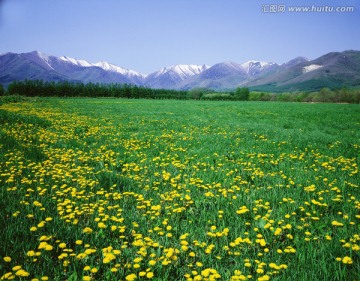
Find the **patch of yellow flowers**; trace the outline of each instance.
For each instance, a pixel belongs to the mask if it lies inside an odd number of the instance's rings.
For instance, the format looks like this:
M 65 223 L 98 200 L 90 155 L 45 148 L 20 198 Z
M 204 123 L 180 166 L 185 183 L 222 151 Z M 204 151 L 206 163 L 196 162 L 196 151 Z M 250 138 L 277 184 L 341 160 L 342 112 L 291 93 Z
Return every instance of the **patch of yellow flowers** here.
M 34 149 L 33 140 L 37 140 L 36 147 L 45 158 L 38 161 L 26 157 L 22 150 L 6 151 L 1 169 L 1 183 L 18 203 L 19 208 L 12 216 L 20 221 L 24 219 L 29 227 L 23 230 L 32 242 L 24 246 L 25 252 L 15 254 L 23 257 L 24 265 L 14 265 L 16 259 L 7 255 L 2 258 L 3 268 L 10 269 L 1 276 L 0 280 L 33 277 L 32 281 L 50 278 L 24 268 L 33 268 L 33 263 L 44 266 L 50 259 L 65 273 L 71 264 L 83 266 L 82 280 L 98 280 L 99 271 L 106 272 L 121 280 L 150 279 L 167 274 L 178 268 L 186 281 L 207 280 L 222 280 L 219 260 L 231 265 L 232 271 L 228 276 L 228 280 L 267 280 L 286 271 L 298 251 L 294 237 L 310 243 L 319 240 L 325 243 L 334 239 L 336 231 L 345 227 L 354 228 L 360 217 L 340 212 L 336 213 L 337 219 L 329 221 L 326 217 L 330 206 L 347 201 L 359 212 L 360 204 L 356 194 L 358 186 L 350 179 L 358 174 L 357 162 L 353 159 L 323 155 L 315 150 L 275 154 L 262 152 L 257 153 L 242 151 L 238 153 L 237 158 L 218 154 L 199 157 L 197 149 L 191 150 L 198 135 L 213 134 L 227 142 L 229 134 L 224 128 L 217 128 L 216 134 L 211 126 L 200 128 L 183 126 L 183 131 L 176 132 L 170 128 L 154 134 L 145 127 L 149 120 L 141 120 L 139 130 L 144 129 L 144 134 L 126 132 L 127 124 L 117 127 L 110 122 L 53 109 L 39 108 L 32 104 L 6 105 L 5 110 L 45 118 L 53 124 L 49 129 L 21 124 L 16 128 L 6 124 L 2 129 L 29 149 Z M 297 179 L 276 167 L 286 161 L 298 164 L 317 175 L 318 170 L 329 176 L 314 177 L 315 183 L 297 184 Z M 350 253 L 359 254 L 359 235 L 355 234 L 346 241 L 340 241 L 347 255 L 335 259 L 348 267 L 354 263 Z M 313 235 L 311 231 L 318 222 L 328 229 L 327 235 Z M 330 175 L 337 168 L 347 175 L 347 183 Z M 291 188 L 305 194 L 302 201 L 289 197 Z M 272 201 L 266 196 L 270 191 L 289 194 Z M 270 140 L 264 135 L 251 135 L 257 142 L 264 143 Z M 241 148 L 241 138 L 235 138 L 230 149 Z M 277 215 L 279 205 L 286 210 L 286 214 Z M 276 179 L 274 185 L 266 185 L 267 178 Z M 38 237 L 35 246 L 34 237 Z M 74 142 L 74 147 L 67 145 Z

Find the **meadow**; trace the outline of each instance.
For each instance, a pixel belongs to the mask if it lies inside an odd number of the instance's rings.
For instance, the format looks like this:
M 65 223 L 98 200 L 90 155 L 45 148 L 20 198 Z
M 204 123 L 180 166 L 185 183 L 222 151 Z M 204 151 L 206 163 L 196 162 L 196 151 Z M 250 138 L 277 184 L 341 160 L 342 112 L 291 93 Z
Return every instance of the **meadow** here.
M 360 149 L 360 105 L 340 104 L 311 104 L 303 103 L 203 101 L 61 98 L 39 98 L 17 103 L 5 103 L 0 106 L 0 208 L 1 212 L 0 251 L 0 280 L 7 280 L 241 280 L 360 280 L 360 177 L 359 173 Z

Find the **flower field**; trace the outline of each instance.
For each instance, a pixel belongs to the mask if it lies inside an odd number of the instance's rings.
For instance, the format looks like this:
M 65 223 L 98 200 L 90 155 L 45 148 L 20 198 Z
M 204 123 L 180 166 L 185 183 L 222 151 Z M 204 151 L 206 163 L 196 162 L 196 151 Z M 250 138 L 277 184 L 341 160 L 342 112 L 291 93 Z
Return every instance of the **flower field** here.
M 98 99 L 44 99 L 0 105 L 0 204 L 2 229 L 0 233 L 0 280 L 8 280 L 268 280 L 360 280 L 360 105 L 322 104 L 154 100 Z

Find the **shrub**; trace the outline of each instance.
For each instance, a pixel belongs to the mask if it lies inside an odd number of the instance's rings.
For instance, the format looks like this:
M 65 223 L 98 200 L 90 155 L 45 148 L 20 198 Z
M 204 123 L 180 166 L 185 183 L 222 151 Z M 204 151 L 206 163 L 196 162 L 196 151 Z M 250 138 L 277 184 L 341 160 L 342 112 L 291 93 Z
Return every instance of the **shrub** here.
M 238 87 L 235 92 L 235 99 L 238 100 L 246 101 L 249 100 L 249 94 L 250 96 L 249 88 L 243 87 Z

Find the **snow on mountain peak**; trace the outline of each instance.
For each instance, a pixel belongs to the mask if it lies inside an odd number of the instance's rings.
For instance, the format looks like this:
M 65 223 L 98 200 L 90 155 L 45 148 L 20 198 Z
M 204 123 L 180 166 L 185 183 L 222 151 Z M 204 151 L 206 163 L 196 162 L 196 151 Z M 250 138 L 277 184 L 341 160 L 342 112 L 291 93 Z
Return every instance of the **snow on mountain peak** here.
M 119 67 L 115 65 L 109 63 L 105 61 L 101 61 L 96 63 L 92 65 L 95 66 L 96 66 L 108 71 L 117 72 L 123 74 L 126 72 L 126 69 Z
M 63 61 L 71 63 L 75 65 L 85 67 L 89 67 L 93 66 L 92 64 L 84 60 L 79 60 L 65 56 L 61 56 L 59 59 Z
M 303 67 L 302 72 L 305 73 L 313 71 L 319 68 L 324 67 L 322 65 L 313 64 Z
M 270 63 L 262 61 L 259 61 L 252 60 L 245 62 L 240 65 L 245 69 L 247 73 L 251 72 L 251 69 L 255 67 L 260 70 L 262 70 L 267 67 L 274 64 L 275 63 Z
M 171 72 L 178 75 L 181 79 L 185 79 L 186 78 L 194 75 L 199 74 L 203 71 L 209 68 L 209 67 L 205 65 L 199 66 L 201 65 L 187 65 L 177 64 L 179 65 L 168 66 L 170 67 L 165 67 L 161 69 L 157 72 L 155 73 L 155 77 L 162 75 L 166 73 Z
M 49 59 L 49 55 L 46 54 L 42 52 L 38 51 L 34 51 L 29 53 L 28 54 L 30 55 L 39 57 L 45 60 L 48 60 Z
M 96 66 L 108 71 L 116 72 L 124 75 L 135 76 L 144 76 L 144 75 L 132 70 L 126 69 L 109 63 L 104 61 L 99 62 L 92 65 L 95 66 Z
M 109 71 L 118 73 L 123 75 L 132 76 L 145 76 L 135 71 L 123 68 L 109 63 L 104 61 L 99 62 L 95 63 L 94 64 L 84 60 L 78 60 L 70 57 L 64 56 L 63 56 L 59 58 L 59 59 L 65 62 L 67 62 L 78 66 L 85 67 L 99 67 L 106 71 Z
M 29 60 L 34 62 L 40 65 L 46 69 L 51 70 L 53 69 L 49 61 L 50 57 L 50 56 L 44 53 L 37 51 L 31 51 L 33 52 L 19 54 L 21 55 L 20 56 L 24 57 Z

